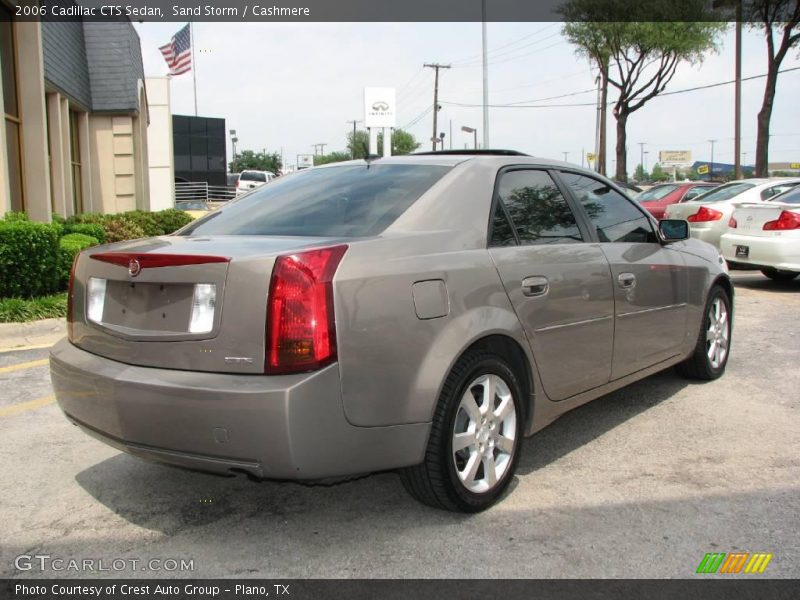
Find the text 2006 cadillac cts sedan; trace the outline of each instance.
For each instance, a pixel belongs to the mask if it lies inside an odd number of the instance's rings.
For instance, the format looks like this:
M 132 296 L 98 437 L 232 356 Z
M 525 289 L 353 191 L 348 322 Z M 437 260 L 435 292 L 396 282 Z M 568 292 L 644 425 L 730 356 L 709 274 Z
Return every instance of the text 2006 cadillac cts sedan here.
M 716 248 L 688 238 L 685 220 L 657 223 L 606 179 L 571 165 L 502 152 L 419 155 L 342 163 L 283 177 L 168 236 L 92 248 L 77 257 L 71 278 L 69 336 L 51 350 L 51 371 L 58 402 L 69 420 L 112 446 L 144 458 L 217 473 L 245 473 L 259 478 L 323 480 L 398 468 L 407 491 L 429 505 L 459 511 L 479 511 L 495 502 L 513 476 L 523 439 L 572 408 L 672 365 L 689 378 L 713 379 L 724 373 L 731 339 L 733 289 Z

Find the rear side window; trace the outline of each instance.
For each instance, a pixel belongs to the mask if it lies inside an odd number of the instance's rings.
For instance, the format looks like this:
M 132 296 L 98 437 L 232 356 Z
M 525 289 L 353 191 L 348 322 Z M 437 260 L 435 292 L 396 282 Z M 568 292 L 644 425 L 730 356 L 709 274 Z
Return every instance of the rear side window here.
M 586 212 L 601 242 L 627 242 L 648 243 L 656 240 L 650 221 L 631 201 L 602 182 L 593 178 L 574 173 L 562 172 L 561 176 L 574 193 Z
M 270 185 L 260 187 L 184 230 L 182 235 L 261 235 L 359 237 L 377 235 L 389 226 L 427 190 L 451 169 L 446 166 L 416 165 L 368 165 L 364 164 L 305 170 L 296 174 L 275 179 Z
M 736 182 L 722 185 L 696 197 L 695 200 L 698 202 L 714 202 L 728 200 L 740 194 L 745 191 L 754 187 L 754 183 Z
M 790 204 L 800 204 L 800 186 L 798 186 L 789 191 L 777 196 L 770 198 L 770 201 L 774 202 L 778 202 Z
M 697 197 L 706 192 L 711 188 L 703 186 L 697 186 L 688 190 L 684 195 L 681 201 L 683 202 L 692 200 Z
M 798 185 L 795 183 L 784 183 L 766 189 L 761 192 L 761 196 L 762 200 L 766 200 L 791 189 L 792 189 Z
M 524 245 L 567 243 L 581 242 L 582 238 L 572 210 L 548 173 L 544 171 L 530 170 L 521 170 L 502 173 L 498 186 L 498 211 L 495 215 L 492 245 L 508 245 L 512 242 L 514 234 L 510 229 L 509 223 L 502 214 L 502 207 L 507 212 L 520 243 Z
M 267 178 L 266 174 L 261 172 L 253 172 L 245 171 L 240 174 L 240 181 L 247 181 L 266 182 Z

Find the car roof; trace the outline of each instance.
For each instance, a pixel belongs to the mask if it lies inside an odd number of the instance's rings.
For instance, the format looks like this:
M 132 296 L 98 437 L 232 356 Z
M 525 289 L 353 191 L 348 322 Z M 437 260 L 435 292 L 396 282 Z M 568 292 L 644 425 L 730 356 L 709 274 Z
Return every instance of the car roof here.
M 556 160 L 536 157 L 510 151 L 487 153 L 479 153 L 458 151 L 446 152 L 435 152 L 371 158 L 370 164 L 417 164 L 439 166 L 455 166 L 462 163 L 476 161 L 493 163 L 499 166 L 508 165 L 534 165 L 555 168 L 565 168 L 583 171 L 589 171 L 579 165 Z M 327 168 L 346 165 L 364 165 L 367 159 L 358 159 L 322 165 L 314 168 Z

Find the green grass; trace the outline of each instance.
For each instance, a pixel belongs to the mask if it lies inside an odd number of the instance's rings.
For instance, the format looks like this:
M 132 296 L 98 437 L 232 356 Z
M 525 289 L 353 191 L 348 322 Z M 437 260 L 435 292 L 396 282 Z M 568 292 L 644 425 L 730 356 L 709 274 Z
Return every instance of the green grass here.
M 18 298 L 0 298 L 0 323 L 19 322 L 25 322 L 49 318 L 62 318 L 66 316 L 67 308 L 67 293 L 63 292 L 58 294 L 30 299 Z

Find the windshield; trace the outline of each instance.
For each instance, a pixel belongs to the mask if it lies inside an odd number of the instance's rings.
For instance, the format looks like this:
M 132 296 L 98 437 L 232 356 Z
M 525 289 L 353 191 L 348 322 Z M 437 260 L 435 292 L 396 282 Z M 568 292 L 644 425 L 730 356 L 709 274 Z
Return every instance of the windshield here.
M 377 235 L 389 226 L 425 192 L 448 171 L 451 167 L 422 165 L 371 165 L 363 164 L 307 170 L 292 176 L 278 178 L 268 186 L 264 186 L 215 212 L 213 216 L 188 227 L 181 235 L 255 235 L 357 237 Z
M 771 202 L 778 202 L 790 204 L 796 204 L 800 205 L 800 187 L 794 187 L 788 191 L 773 197 L 768 200 Z
M 650 189 L 639 194 L 636 198 L 639 201 L 652 201 L 661 199 L 679 187 L 675 185 L 663 185 L 661 186 L 657 186 Z
M 728 200 L 740 194 L 749 189 L 755 187 L 755 184 L 743 182 L 732 182 L 713 189 L 706 193 L 691 199 L 692 202 L 698 202 L 707 203 Z

